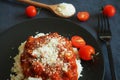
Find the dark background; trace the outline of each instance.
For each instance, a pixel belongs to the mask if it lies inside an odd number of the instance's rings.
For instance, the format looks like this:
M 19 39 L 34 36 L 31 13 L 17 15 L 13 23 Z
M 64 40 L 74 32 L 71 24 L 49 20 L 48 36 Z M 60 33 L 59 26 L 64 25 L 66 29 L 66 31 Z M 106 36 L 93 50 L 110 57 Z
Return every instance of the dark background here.
M 100 12 L 101 11 L 101 7 L 107 4 L 111 4 L 115 6 L 117 11 L 114 17 L 110 18 L 109 18 L 111 30 L 112 31 L 112 35 L 111 46 L 113 55 L 115 70 L 117 80 L 119 80 L 120 78 L 120 35 L 119 37 L 120 33 L 120 0 L 34 0 L 37 1 L 48 4 L 55 4 L 63 2 L 71 3 L 75 6 L 76 10 L 76 14 L 72 17 L 67 19 L 68 20 L 70 20 L 78 24 L 87 30 L 98 40 L 96 31 L 97 31 L 98 28 L 97 23 L 97 16 Z M 15 0 L 0 0 L 0 34 L 10 28 L 14 25 L 18 23 L 20 23 L 27 20 L 38 18 L 40 18 L 55 17 L 60 18 L 51 13 L 51 12 L 44 9 L 40 9 L 40 13 L 35 17 L 34 18 L 30 18 L 26 17 L 25 13 L 25 9 L 28 5 L 20 3 Z M 109 65 L 107 56 L 107 52 L 106 48 L 104 44 L 102 44 L 101 47 L 102 47 L 102 51 L 104 56 L 105 64 L 105 80 L 111 80 L 111 77 L 109 69 Z M 79 12 L 80 11 L 88 11 L 90 14 L 90 19 L 87 21 L 86 22 L 82 22 L 78 21 L 77 17 L 76 16 L 77 12 Z

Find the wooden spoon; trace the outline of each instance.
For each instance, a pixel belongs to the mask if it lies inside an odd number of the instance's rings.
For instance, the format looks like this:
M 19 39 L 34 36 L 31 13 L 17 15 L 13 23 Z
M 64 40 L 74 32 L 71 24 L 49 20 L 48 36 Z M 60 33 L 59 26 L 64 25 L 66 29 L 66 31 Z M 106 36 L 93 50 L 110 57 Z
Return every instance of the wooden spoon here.
M 57 12 L 58 5 L 60 4 L 50 5 L 49 5 L 38 2 L 30 0 L 18 0 L 18 1 L 32 5 L 43 8 L 47 9 L 51 11 L 57 15 L 58 16 L 64 18 L 68 18 L 73 16 L 75 14 L 73 14 L 69 16 L 62 15 L 58 10 Z

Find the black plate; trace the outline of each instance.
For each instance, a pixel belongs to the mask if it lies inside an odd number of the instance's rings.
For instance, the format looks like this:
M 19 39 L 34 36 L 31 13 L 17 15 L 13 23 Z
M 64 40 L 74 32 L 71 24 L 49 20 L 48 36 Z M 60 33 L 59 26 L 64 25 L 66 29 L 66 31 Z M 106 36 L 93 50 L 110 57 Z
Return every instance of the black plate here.
M 16 25 L 12 27 L 12 28 L 0 35 L 0 68 L 0 80 L 4 80 L 9 79 L 10 70 L 13 65 L 14 60 L 13 59 L 14 56 L 17 55 L 18 51 L 18 46 L 27 39 L 27 37 L 31 35 L 35 35 L 36 32 L 48 33 L 49 32 L 57 32 L 62 35 L 69 38 L 74 35 L 79 35 L 83 37 L 86 41 L 88 45 L 89 44 L 93 46 L 95 48 L 96 52 L 100 52 L 100 54 L 95 58 L 94 62 L 92 61 L 82 61 L 83 70 L 82 73 L 83 76 L 78 80 L 101 80 L 103 79 L 104 69 L 103 55 L 102 55 L 98 44 L 92 35 L 87 31 L 78 25 L 69 21 L 61 19 L 51 18 L 43 18 L 41 19 L 36 19 L 28 21 L 26 21 L 22 23 Z

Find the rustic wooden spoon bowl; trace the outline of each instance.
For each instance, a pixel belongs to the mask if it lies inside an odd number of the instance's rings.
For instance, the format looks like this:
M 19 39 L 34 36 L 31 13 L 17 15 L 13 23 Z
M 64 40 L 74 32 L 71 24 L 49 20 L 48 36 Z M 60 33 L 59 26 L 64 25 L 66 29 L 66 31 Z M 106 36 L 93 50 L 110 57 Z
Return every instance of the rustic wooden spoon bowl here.
M 18 1 L 32 5 L 39 7 L 44 8 L 51 11 L 52 12 L 58 16 L 64 18 L 68 18 L 73 16 L 75 14 L 68 16 L 63 15 L 57 11 L 58 5 L 60 4 L 49 5 L 38 2 L 30 0 L 18 0 Z

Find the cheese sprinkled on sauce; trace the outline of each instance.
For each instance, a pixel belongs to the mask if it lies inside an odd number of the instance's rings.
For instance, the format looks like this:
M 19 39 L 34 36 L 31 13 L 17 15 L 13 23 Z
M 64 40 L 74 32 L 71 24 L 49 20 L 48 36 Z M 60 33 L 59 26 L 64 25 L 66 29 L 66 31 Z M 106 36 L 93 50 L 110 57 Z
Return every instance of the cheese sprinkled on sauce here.
M 45 66 L 47 64 L 52 65 L 52 64 L 57 62 L 58 54 L 57 46 L 58 44 L 58 39 L 56 38 L 54 38 L 50 39 L 50 40 L 47 45 L 46 43 L 45 45 L 34 50 L 33 49 L 33 53 L 31 54 L 36 55 L 38 56 L 36 57 L 41 57 L 41 61 Z

